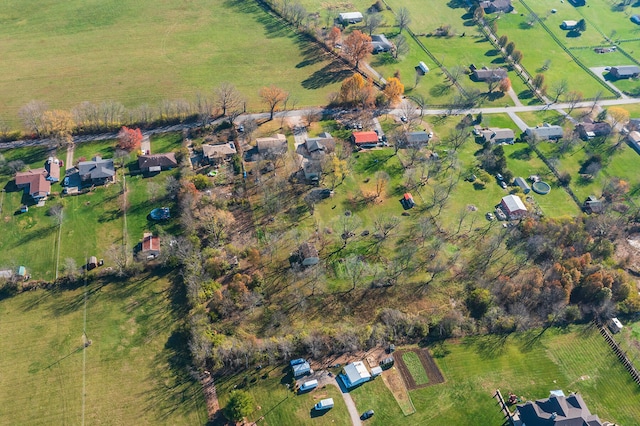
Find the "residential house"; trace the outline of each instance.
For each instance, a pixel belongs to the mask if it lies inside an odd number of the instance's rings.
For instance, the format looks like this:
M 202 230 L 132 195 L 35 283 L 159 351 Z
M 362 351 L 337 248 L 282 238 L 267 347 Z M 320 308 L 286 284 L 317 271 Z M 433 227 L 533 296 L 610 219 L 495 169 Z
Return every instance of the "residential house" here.
M 16 173 L 15 178 L 15 182 L 18 188 L 23 190 L 36 202 L 42 201 L 50 194 L 51 188 L 51 182 L 47 179 L 48 173 L 44 167 L 23 172 Z
M 371 375 L 367 369 L 362 361 L 358 361 L 347 364 L 344 368 L 341 377 L 345 385 L 348 389 L 356 386 L 371 380 Z
M 548 123 L 545 123 L 541 126 L 529 127 L 525 130 L 525 134 L 530 137 L 534 138 L 536 140 L 555 140 L 559 139 L 563 137 L 564 132 L 562 127 L 557 125 L 552 125 Z
M 301 244 L 298 250 L 299 260 L 300 258 L 302 266 L 309 266 L 313 265 L 318 264 L 320 260 L 318 251 L 313 244 L 308 242 L 303 242 L 305 243 Z
M 388 41 L 388 40 L 384 34 L 380 34 L 376 35 L 371 35 L 371 44 L 373 48 L 372 53 L 376 54 L 390 51 L 393 47 L 392 43 Z
M 637 77 L 640 73 L 640 67 L 633 65 L 627 65 L 625 66 L 619 66 L 611 67 L 609 74 L 616 79 L 622 79 L 633 78 Z
M 414 132 L 407 132 L 403 142 L 406 142 L 406 146 L 411 147 L 418 148 L 427 145 L 430 139 L 429 133 L 425 131 L 416 131 Z
M 99 185 L 115 181 L 115 169 L 113 159 L 104 159 L 99 156 L 95 156 L 91 161 L 78 162 L 78 169 L 80 178 L 83 183 L 88 183 L 92 185 Z
M 589 214 L 594 213 L 598 214 L 604 212 L 604 200 L 596 197 L 592 195 L 587 198 L 584 203 L 583 206 L 584 211 Z
M 202 145 L 203 157 L 207 159 L 210 164 L 220 164 L 225 161 L 230 159 L 237 154 L 236 148 L 233 142 L 222 144 L 216 145 L 204 144 Z
M 58 182 L 60 179 L 60 168 L 64 165 L 62 161 L 54 157 L 49 157 L 45 164 L 45 169 L 47 173 L 46 179 L 51 182 Z
M 631 118 L 627 124 L 627 129 L 632 130 L 640 130 L 640 118 Z
M 160 236 L 153 236 L 153 234 L 149 232 L 143 233 L 143 238 L 141 246 L 141 251 L 142 255 L 147 256 L 147 259 L 157 257 L 160 253 Z
M 347 24 L 354 24 L 360 22 L 362 22 L 364 18 L 361 12 L 345 12 L 339 14 L 338 17 L 339 22 L 346 25 Z
M 521 188 L 525 194 L 528 194 L 531 190 L 530 186 L 528 184 L 523 177 L 516 177 L 514 180 L 514 185 L 515 185 Z
M 324 155 L 335 150 L 335 141 L 331 135 L 326 132 L 322 132 L 318 137 L 312 138 L 307 138 L 305 142 L 305 147 L 307 151 L 309 158 L 318 159 L 322 159 Z
M 377 133 L 373 131 L 365 131 L 361 132 L 353 132 L 351 138 L 352 142 L 357 146 L 361 148 L 369 148 L 377 146 L 379 141 L 379 138 Z
M 640 132 L 636 131 L 632 131 L 627 135 L 627 139 L 629 143 L 634 150 L 640 154 Z
M 256 139 L 257 147 L 259 154 L 266 156 L 278 156 L 282 155 L 287 152 L 288 148 L 288 144 L 285 135 L 281 134 L 277 134 L 270 137 L 258 138 Z
M 290 361 L 290 366 L 291 366 L 294 377 L 295 378 L 308 374 L 312 372 L 308 361 L 304 359 L 300 358 L 301 359 L 295 359 Z
M 500 81 L 507 77 L 507 70 L 500 68 L 490 69 L 486 67 L 479 68 L 481 69 L 474 68 L 472 71 L 472 79 L 476 81 Z
M 138 161 L 139 169 L 144 173 L 149 173 L 158 172 L 162 170 L 169 170 L 178 166 L 177 159 L 176 161 L 175 153 L 172 152 L 170 153 L 147 155 L 142 155 L 138 157 Z
M 482 143 L 507 144 L 513 144 L 515 140 L 515 134 L 512 129 L 504 128 L 482 128 L 479 126 L 474 127 L 474 133 L 478 139 L 482 139 Z
M 529 426 L 555 426 L 568 425 L 595 426 L 603 426 L 603 424 L 597 415 L 591 414 L 581 395 L 573 393 L 566 397 L 562 391 L 554 391 L 549 398 L 532 401 L 517 405 L 513 420 L 518 424 Z
M 576 28 L 578 24 L 578 21 L 572 20 L 564 20 L 560 26 L 561 29 L 566 30 L 572 30 Z
M 493 13 L 500 12 L 507 13 L 512 12 L 513 8 L 511 0 L 488 0 L 486 1 L 481 1 L 480 6 L 484 9 L 485 13 Z
M 582 122 L 576 125 L 576 130 L 580 136 L 583 140 L 587 140 L 591 139 L 595 137 L 606 136 L 610 134 L 612 129 L 610 124 L 606 122 L 595 122 L 588 118 Z
M 500 206 L 503 211 L 509 219 L 518 219 L 523 217 L 528 211 L 522 200 L 519 196 L 511 194 L 502 198 Z

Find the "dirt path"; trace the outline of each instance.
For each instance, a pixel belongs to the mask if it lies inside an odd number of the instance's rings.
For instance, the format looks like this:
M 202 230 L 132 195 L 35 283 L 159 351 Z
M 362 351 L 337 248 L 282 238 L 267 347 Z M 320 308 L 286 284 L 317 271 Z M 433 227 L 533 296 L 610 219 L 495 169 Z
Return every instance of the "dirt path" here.
M 70 168 L 72 167 L 73 163 L 74 154 L 75 144 L 69 144 L 67 148 L 66 156 L 66 160 L 64 164 L 65 171 Z
M 220 413 L 220 408 L 214 381 L 210 374 L 209 375 L 203 374 L 201 380 L 200 380 L 203 387 L 204 395 L 207 408 L 208 418 L 209 421 L 213 421 Z

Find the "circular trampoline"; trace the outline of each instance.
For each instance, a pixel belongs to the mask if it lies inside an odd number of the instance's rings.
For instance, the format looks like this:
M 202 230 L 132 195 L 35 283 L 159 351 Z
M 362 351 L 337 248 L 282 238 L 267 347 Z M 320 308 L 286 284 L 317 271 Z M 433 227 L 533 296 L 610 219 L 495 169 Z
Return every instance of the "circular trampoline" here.
M 541 181 L 539 181 L 534 183 L 533 182 L 532 187 L 533 191 L 539 194 L 544 195 L 548 194 L 551 190 L 550 185 L 545 182 Z
M 170 212 L 168 207 L 163 207 L 161 208 L 157 208 L 152 210 L 149 215 L 152 220 L 165 220 L 170 218 Z

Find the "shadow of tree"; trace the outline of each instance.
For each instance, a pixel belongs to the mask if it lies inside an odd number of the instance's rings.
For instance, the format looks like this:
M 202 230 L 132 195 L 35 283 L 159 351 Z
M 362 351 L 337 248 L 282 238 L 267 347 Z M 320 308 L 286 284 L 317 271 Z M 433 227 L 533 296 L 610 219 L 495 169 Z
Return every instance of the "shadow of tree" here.
M 334 60 L 321 69 L 316 71 L 301 83 L 303 88 L 310 89 L 318 89 L 344 80 L 352 75 L 353 71 L 342 63 L 340 61 Z

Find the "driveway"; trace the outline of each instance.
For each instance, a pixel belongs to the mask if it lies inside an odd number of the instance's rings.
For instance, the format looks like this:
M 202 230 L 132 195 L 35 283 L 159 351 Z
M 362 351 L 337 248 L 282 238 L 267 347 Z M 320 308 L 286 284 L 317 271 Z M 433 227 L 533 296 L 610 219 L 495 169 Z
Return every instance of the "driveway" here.
M 349 412 L 351 420 L 353 426 L 362 426 L 362 423 L 360 419 L 360 415 L 354 402 L 350 394 L 346 390 L 342 388 L 338 382 L 338 378 L 332 374 L 326 371 L 321 371 L 318 375 L 314 377 L 318 380 L 319 386 L 328 385 L 332 385 L 337 387 L 340 391 L 346 406 Z
M 614 84 L 609 81 L 606 80 L 604 74 L 608 70 L 605 70 L 605 67 L 592 67 L 589 69 L 593 72 L 600 78 L 610 87 L 616 92 L 620 93 L 622 99 L 629 99 L 629 96 L 626 95 L 619 90 Z

